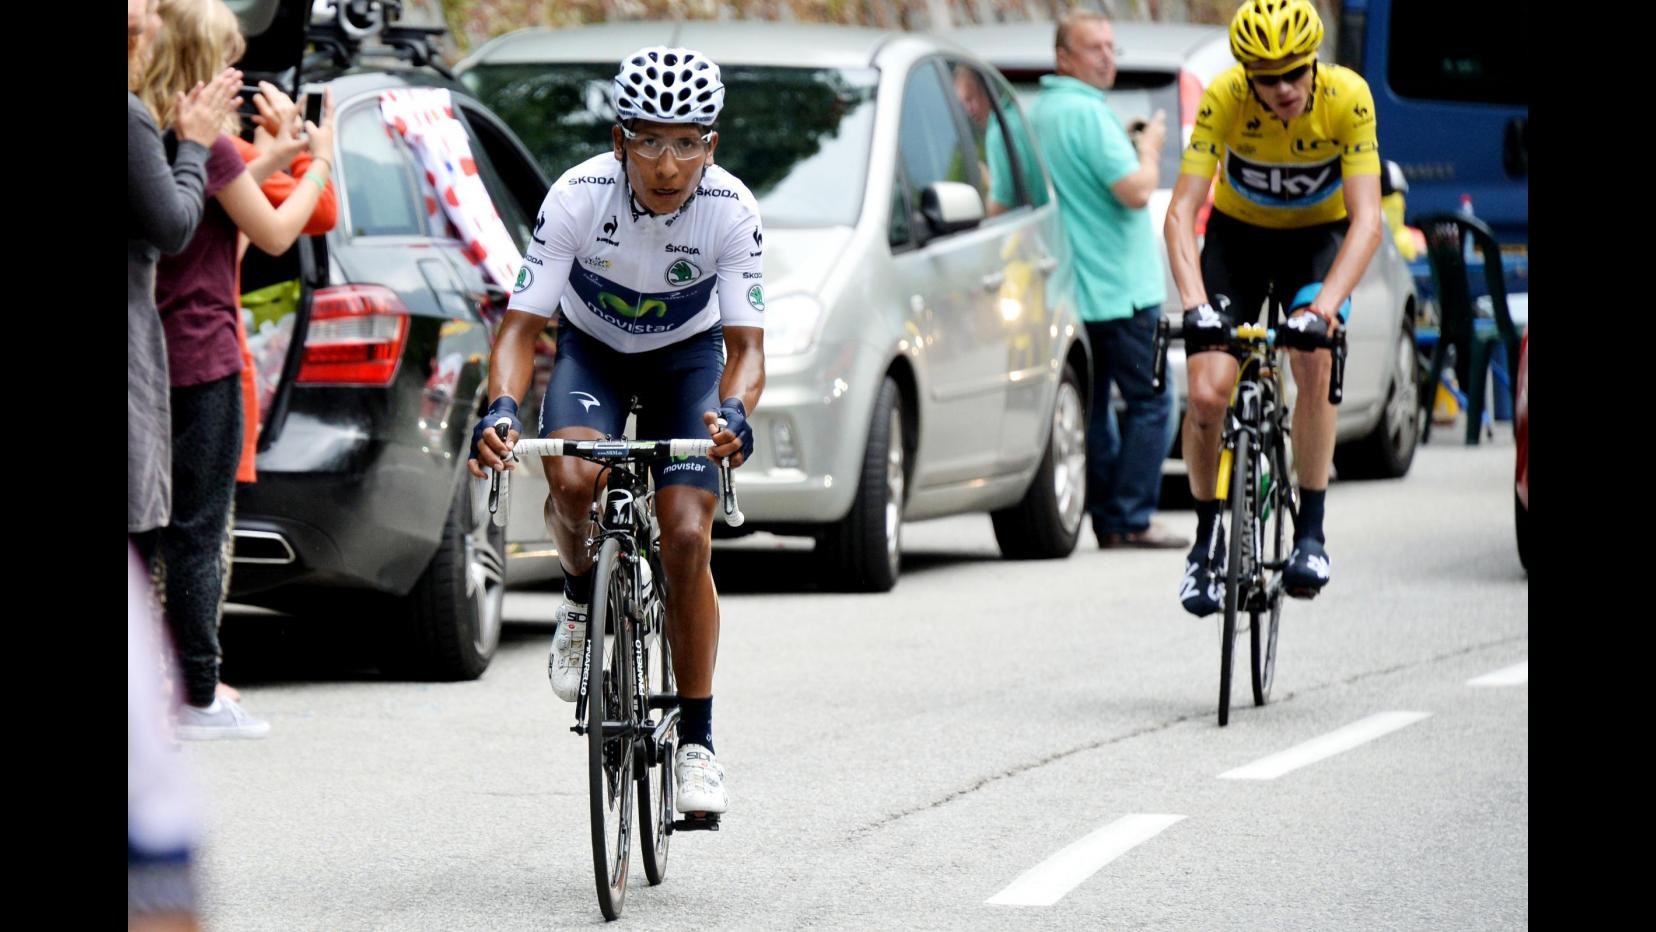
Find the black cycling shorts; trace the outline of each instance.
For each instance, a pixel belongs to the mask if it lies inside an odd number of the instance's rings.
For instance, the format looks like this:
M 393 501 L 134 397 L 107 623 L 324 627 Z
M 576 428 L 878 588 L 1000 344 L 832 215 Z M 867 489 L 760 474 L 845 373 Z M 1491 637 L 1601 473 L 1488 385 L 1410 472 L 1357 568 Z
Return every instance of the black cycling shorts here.
M 1201 257 L 1202 276 L 1211 307 L 1227 320 L 1227 326 L 1257 322 L 1268 297 L 1280 301 L 1286 311 L 1300 287 L 1322 282 L 1332 266 L 1349 226 L 1349 220 L 1293 229 L 1271 229 L 1248 224 L 1213 209 L 1208 220 Z
M 678 343 L 647 352 L 631 354 L 617 352 L 573 327 L 565 318 L 557 329 L 557 355 L 540 413 L 539 436 L 546 438 L 559 429 L 588 426 L 611 439 L 621 439 L 634 396 L 640 402 L 635 440 L 708 439 L 711 435 L 703 420 L 703 412 L 719 410 L 718 390 L 724 366 L 723 327 L 718 325 Z M 718 495 L 718 478 L 714 462 L 706 457 L 688 457 L 650 466 L 657 490 L 669 485 L 693 485 Z

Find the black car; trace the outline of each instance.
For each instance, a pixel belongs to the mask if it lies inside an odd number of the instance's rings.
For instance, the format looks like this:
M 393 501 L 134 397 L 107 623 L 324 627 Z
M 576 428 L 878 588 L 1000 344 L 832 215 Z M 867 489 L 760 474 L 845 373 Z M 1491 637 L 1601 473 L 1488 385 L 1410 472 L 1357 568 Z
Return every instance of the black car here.
M 378 627 L 384 669 L 391 673 L 438 679 L 476 679 L 487 667 L 498 643 L 508 544 L 486 511 L 487 484 L 472 479 L 464 468 L 470 431 L 483 409 L 492 326 L 504 312 L 507 290 L 487 280 L 458 238 L 447 234 L 416 155 L 380 117 L 379 93 L 402 87 L 447 88 L 494 206 L 522 250 L 547 182 L 515 135 L 434 62 L 430 39 L 441 31 L 397 26 L 398 4 L 381 4 L 366 14 L 339 3 L 313 23 L 309 1 L 237 3 L 250 46 L 241 64 L 250 85 L 261 79 L 319 96 L 324 86 L 332 90 L 336 128 L 334 182 L 339 201 L 337 226 L 325 236 L 303 238 L 284 256 L 270 257 L 250 248 L 243 266 L 244 319 L 257 365 L 260 411 L 256 483 L 237 488 L 231 600 L 308 614 L 365 613 Z

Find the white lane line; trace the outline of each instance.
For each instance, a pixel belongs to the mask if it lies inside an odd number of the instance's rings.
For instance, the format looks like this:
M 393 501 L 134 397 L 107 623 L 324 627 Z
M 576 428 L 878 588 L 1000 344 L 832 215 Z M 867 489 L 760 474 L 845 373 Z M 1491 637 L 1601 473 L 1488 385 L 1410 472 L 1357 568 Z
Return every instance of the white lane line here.
M 1152 838 L 1186 816 L 1162 814 L 1131 814 L 1118 819 L 1067 846 L 1020 876 L 1004 889 L 986 901 L 989 905 L 1042 906 L 1053 904 L 1104 866 L 1134 847 Z
M 1492 687 L 1522 685 L 1528 683 L 1528 663 L 1527 659 L 1519 663 L 1467 681 L 1467 686 L 1480 687 Z
M 1289 749 L 1219 775 L 1219 779 L 1245 779 L 1268 780 L 1342 752 L 1350 750 L 1384 735 L 1408 726 L 1429 717 L 1431 713 L 1423 712 L 1393 711 L 1376 714 Z

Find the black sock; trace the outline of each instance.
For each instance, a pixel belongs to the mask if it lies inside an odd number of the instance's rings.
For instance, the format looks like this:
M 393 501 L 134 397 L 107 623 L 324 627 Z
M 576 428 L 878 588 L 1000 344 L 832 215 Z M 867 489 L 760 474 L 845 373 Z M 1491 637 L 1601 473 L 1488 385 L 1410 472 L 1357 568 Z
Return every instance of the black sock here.
M 680 746 L 688 744 L 698 744 L 707 748 L 711 753 L 714 749 L 712 740 L 711 719 L 712 696 L 702 699 L 685 698 L 681 696 L 679 700 L 680 712 L 678 731 Z
M 1218 500 L 1202 501 L 1197 499 L 1194 503 L 1198 519 L 1198 528 L 1193 551 L 1200 553 L 1206 551 L 1221 504 Z
M 593 571 L 590 567 L 586 574 L 576 576 L 571 574 L 567 568 L 563 568 L 564 573 L 563 588 L 566 598 L 575 603 L 583 605 L 590 605 L 593 586 Z
M 1296 539 L 1313 538 L 1320 544 L 1325 542 L 1323 530 L 1323 523 L 1326 493 L 1327 489 L 1315 490 L 1301 488 L 1300 493 L 1301 500 L 1296 525 Z

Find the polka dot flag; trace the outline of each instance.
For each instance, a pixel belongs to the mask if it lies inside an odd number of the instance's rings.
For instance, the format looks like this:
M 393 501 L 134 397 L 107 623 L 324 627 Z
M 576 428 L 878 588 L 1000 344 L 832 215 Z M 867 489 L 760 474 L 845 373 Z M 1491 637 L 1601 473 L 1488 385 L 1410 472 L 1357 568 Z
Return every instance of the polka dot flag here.
M 387 90 L 379 95 L 382 117 L 407 143 L 423 165 L 429 228 L 434 235 L 456 235 L 466 244 L 464 255 L 496 284 L 510 292 L 522 263 L 521 253 L 502 222 L 479 175 L 465 128 L 455 118 L 448 90 L 436 88 Z

